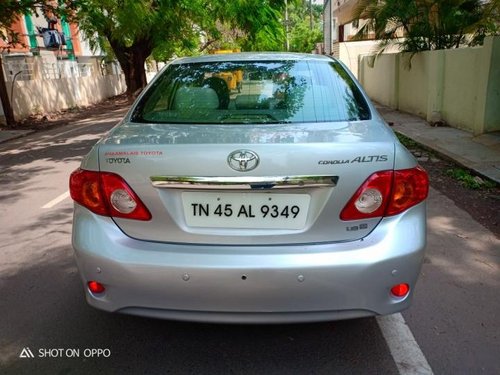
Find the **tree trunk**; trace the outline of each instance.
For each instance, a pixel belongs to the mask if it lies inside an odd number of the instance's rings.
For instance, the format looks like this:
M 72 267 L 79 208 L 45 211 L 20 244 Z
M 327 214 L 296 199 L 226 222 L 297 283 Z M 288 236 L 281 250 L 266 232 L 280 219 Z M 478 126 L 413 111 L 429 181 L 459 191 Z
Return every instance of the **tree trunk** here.
M 145 61 L 152 51 L 150 39 L 144 40 L 137 40 L 131 47 L 125 47 L 116 41 L 108 39 L 124 74 L 127 88 L 126 94 L 131 97 L 136 95 L 145 87 L 147 83 L 145 67 Z
M 15 120 L 13 111 L 10 100 L 8 94 L 6 83 L 4 77 L 3 62 L 1 54 L 0 56 L 0 99 L 3 110 L 7 125 L 12 126 L 15 124 Z M 16 82 L 11 83 L 14 85 Z

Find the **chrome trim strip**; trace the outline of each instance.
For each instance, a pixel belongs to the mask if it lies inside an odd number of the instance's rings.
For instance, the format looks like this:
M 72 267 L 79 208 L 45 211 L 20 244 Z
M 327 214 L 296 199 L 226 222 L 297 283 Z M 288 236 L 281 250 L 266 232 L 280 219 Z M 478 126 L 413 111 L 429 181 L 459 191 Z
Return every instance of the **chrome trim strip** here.
M 150 179 L 154 187 L 159 188 L 182 189 L 221 190 L 248 190 L 291 189 L 316 188 L 323 187 L 335 187 L 339 178 L 338 176 L 285 176 L 253 177 L 249 176 L 241 177 L 203 177 L 181 176 L 152 176 Z

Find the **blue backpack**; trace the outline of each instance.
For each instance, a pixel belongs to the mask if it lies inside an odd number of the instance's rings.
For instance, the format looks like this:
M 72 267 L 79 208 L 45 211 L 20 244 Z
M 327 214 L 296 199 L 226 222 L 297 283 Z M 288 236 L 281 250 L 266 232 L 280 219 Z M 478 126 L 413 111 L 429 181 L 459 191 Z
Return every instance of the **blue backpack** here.
M 44 45 L 47 48 L 59 48 L 62 44 L 62 39 L 60 33 L 56 30 L 45 30 L 42 34 Z

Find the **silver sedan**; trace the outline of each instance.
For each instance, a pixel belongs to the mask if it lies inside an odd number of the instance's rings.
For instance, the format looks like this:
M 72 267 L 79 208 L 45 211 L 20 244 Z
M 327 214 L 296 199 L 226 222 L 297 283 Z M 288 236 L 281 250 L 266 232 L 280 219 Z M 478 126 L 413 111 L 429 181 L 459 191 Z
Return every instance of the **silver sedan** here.
M 70 178 L 70 191 L 74 202 L 73 247 L 88 303 L 102 310 L 162 318 L 211 322 L 299 322 L 343 319 L 394 313 L 409 307 L 423 258 L 426 239 L 425 201 L 428 193 L 428 176 L 396 138 L 347 69 L 337 60 L 319 55 L 264 53 L 244 53 L 179 59 L 166 66 L 140 96 L 123 120 L 93 148 Z

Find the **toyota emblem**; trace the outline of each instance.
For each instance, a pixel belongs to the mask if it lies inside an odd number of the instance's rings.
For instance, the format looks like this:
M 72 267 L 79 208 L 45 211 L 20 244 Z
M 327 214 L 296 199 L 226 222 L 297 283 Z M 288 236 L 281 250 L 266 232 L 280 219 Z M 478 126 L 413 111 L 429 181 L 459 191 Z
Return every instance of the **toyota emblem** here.
M 259 159 L 258 155 L 254 152 L 249 150 L 237 150 L 230 153 L 227 160 L 230 167 L 235 170 L 241 172 L 251 171 L 257 167 L 259 163 Z

